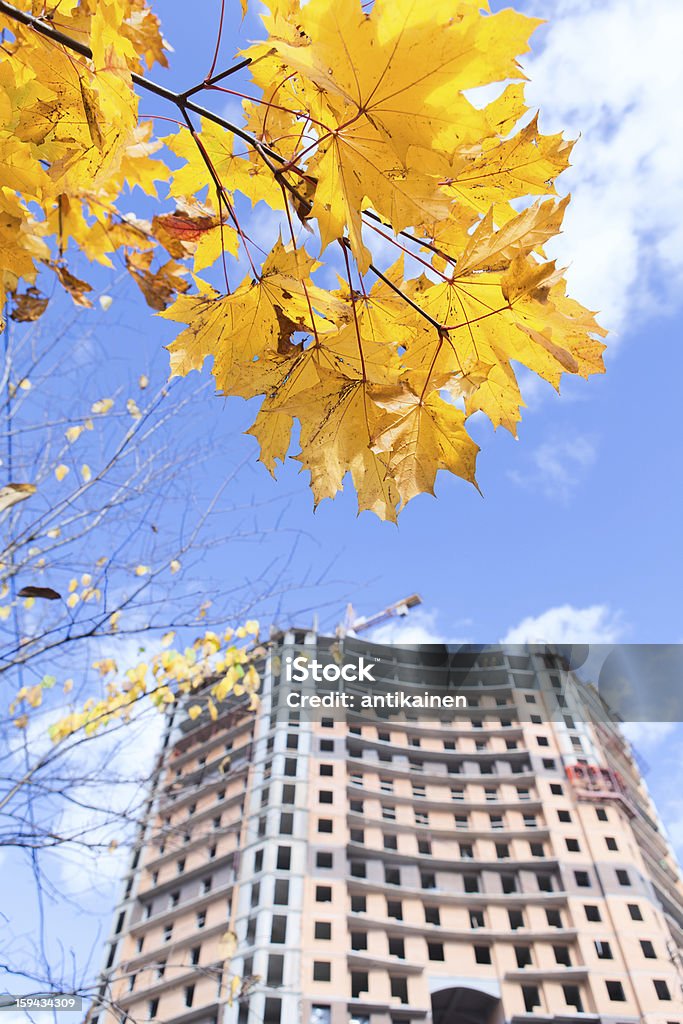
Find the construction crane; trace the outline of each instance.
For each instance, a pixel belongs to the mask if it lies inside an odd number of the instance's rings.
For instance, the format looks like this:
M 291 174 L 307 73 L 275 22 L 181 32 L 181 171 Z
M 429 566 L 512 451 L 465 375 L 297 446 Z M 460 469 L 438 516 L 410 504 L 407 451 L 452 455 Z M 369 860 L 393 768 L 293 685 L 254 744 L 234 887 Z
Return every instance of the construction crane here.
M 407 615 L 410 609 L 422 604 L 422 598 L 417 594 L 413 594 L 408 597 L 392 604 L 379 612 L 367 617 L 357 617 L 355 610 L 351 604 L 347 605 L 345 619 L 338 629 L 338 634 L 343 636 L 349 634 L 355 635 L 374 627 L 387 620 L 396 617 L 403 617 Z

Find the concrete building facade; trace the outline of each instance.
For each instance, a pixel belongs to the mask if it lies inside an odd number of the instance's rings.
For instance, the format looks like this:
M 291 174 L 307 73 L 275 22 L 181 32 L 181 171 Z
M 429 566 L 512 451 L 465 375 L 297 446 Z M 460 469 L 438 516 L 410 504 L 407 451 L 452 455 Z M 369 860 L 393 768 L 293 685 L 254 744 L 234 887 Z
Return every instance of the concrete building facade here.
M 419 652 L 293 630 L 276 637 L 263 670 L 262 705 L 256 714 L 233 703 L 217 720 L 190 721 L 180 708 L 170 722 L 106 953 L 100 1004 L 90 1014 L 100 1024 L 154 1020 L 172 1024 L 483 1024 L 581 1021 L 605 1024 L 683 1024 L 681 953 L 683 946 L 683 889 L 676 864 L 632 751 L 596 695 L 541 651 L 486 649 L 449 657 L 446 687 L 467 695 L 467 710 L 440 722 L 424 714 L 371 716 L 305 713 L 286 698 L 285 659 L 297 656 L 335 663 L 363 655 L 372 659 L 386 692 L 398 682 L 417 692 L 443 676 L 443 652 L 435 659 Z M 342 680 L 317 686 L 320 693 L 364 688 Z

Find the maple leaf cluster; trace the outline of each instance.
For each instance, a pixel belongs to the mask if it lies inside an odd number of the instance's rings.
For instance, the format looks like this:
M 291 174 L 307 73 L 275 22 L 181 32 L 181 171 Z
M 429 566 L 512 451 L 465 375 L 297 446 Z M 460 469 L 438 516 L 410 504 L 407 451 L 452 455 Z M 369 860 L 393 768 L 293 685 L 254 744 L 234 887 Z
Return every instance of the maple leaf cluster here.
M 35 287 L 38 270 L 47 266 L 78 305 L 91 306 L 91 286 L 69 271 L 65 256 L 71 244 L 92 261 L 112 267 L 111 255 L 122 246 L 149 249 L 156 245 L 144 222 L 117 209 L 117 199 L 133 183 L 156 197 L 155 181 L 169 178 L 165 162 L 150 157 L 162 144 L 152 138 L 152 123 L 140 123 L 132 76 L 157 62 L 167 64 L 158 20 L 143 0 L 62 0 L 51 5 L 28 1 L 19 6 L 27 12 L 43 12 L 45 24 L 56 32 L 63 32 L 91 57 L 74 52 L 0 9 L 0 27 L 3 37 L 0 65 L 0 107 L 3 113 L 0 143 L 0 300 L 12 293 L 13 320 L 32 321 L 43 313 L 48 303 Z
M 57 5 L 52 23 L 86 45 L 92 57 L 75 57 L 67 47 L 5 17 L 1 24 L 14 34 L 0 67 L 0 103 L 6 95 L 11 115 L 2 140 L 0 266 L 20 320 L 41 314 L 44 300 L 34 288 L 37 264 L 46 261 L 77 301 L 87 302 L 87 285 L 72 276 L 61 256 L 70 240 L 91 259 L 106 263 L 112 251 L 124 246 L 126 263 L 150 305 L 169 320 L 186 325 L 169 347 L 173 375 L 201 369 L 208 356 L 220 394 L 263 399 L 250 432 L 259 442 L 261 460 L 271 472 L 286 456 L 298 421 L 301 467 L 309 472 L 315 501 L 336 495 L 350 472 L 362 508 L 390 520 L 417 493 L 433 492 L 437 471 L 444 469 L 474 483 L 477 446 L 467 432 L 467 419 L 477 411 L 515 435 L 523 404 L 514 367 L 524 365 L 559 388 L 561 375 L 603 373 L 601 329 L 590 312 L 567 296 L 563 275 L 543 249 L 560 230 L 568 199 L 558 200 L 554 182 L 567 166 L 572 146 L 560 135 L 541 135 L 536 119 L 528 120 L 519 61 L 538 22 L 510 9 L 492 15 L 479 0 L 377 0 L 369 7 L 356 0 L 265 0 L 265 38 L 241 54 L 252 81 L 243 97 L 244 124 L 233 126 L 206 110 L 200 126 L 193 124 L 188 97 L 199 89 L 221 92 L 226 71 L 174 99 L 187 127 L 161 140 L 153 138 L 150 124 L 138 124 L 135 85 L 145 87 L 142 62 L 166 61 L 158 21 L 142 0 L 84 0 Z M 175 208 L 145 223 L 115 208 L 125 186 L 136 184 L 156 197 L 155 180 L 168 180 Z M 273 247 L 264 254 L 240 219 L 241 196 L 271 209 Z M 163 144 L 183 163 L 175 172 L 150 156 Z M 497 97 L 478 107 L 469 90 L 500 83 Z M 248 266 L 243 282 L 231 287 L 228 269 Z M 376 267 L 372 253 L 379 248 L 396 254 Z M 339 271 L 338 287 L 326 287 L 331 268 Z M 198 275 L 215 265 L 213 284 Z M 189 268 L 197 289 L 190 293 Z M 20 279 L 30 287 L 18 295 Z

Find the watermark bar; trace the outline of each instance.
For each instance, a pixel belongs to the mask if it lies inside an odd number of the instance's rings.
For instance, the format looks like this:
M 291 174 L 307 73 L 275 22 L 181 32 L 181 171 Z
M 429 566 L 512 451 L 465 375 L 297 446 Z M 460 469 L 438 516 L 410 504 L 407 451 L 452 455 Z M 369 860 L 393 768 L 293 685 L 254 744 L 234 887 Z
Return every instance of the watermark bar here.
M 567 718 L 569 711 L 577 721 L 593 720 L 599 710 L 599 717 L 619 721 L 683 721 L 683 645 L 543 645 L 482 645 L 462 644 L 389 645 L 371 644 L 349 636 L 311 645 L 299 643 L 274 648 L 271 659 L 273 678 L 273 711 L 278 721 L 297 716 L 302 720 L 330 719 L 349 722 L 408 718 L 449 722 L 478 715 L 479 698 L 484 694 L 496 695 L 504 705 L 504 694 L 518 693 L 518 710 L 536 713 L 546 720 Z M 525 694 L 536 692 L 532 708 L 525 705 L 533 699 Z
M 83 1011 L 83 1001 L 82 997 L 66 993 L 34 993 L 27 995 L 20 995 L 0 994 L 0 1010 L 21 1011 L 32 1013 L 44 1011 L 53 1012 L 64 1012 Z

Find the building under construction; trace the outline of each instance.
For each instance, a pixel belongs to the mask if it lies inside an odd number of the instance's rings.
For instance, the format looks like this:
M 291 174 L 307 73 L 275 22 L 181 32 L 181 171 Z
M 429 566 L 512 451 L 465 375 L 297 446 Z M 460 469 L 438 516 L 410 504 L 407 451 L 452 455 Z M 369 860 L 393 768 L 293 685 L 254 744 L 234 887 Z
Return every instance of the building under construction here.
M 233 703 L 217 721 L 190 721 L 180 707 L 172 717 L 107 948 L 100 1000 L 90 1013 L 98 1022 L 158 1020 L 167 1024 L 479 1024 L 582 1021 L 591 1024 L 683 1024 L 680 954 L 683 937 L 683 889 L 676 864 L 629 746 L 593 691 L 562 670 L 556 657 L 529 649 L 402 648 L 372 644 L 353 636 L 324 638 L 311 631 L 291 630 L 274 637 L 263 671 L 262 704 L 255 714 Z M 422 713 L 364 717 L 351 712 L 309 715 L 287 704 L 284 659 L 297 657 L 329 663 L 371 658 L 380 688 L 444 689 L 467 695 L 467 710 L 435 720 Z M 341 681 L 317 683 L 319 693 L 365 686 Z

